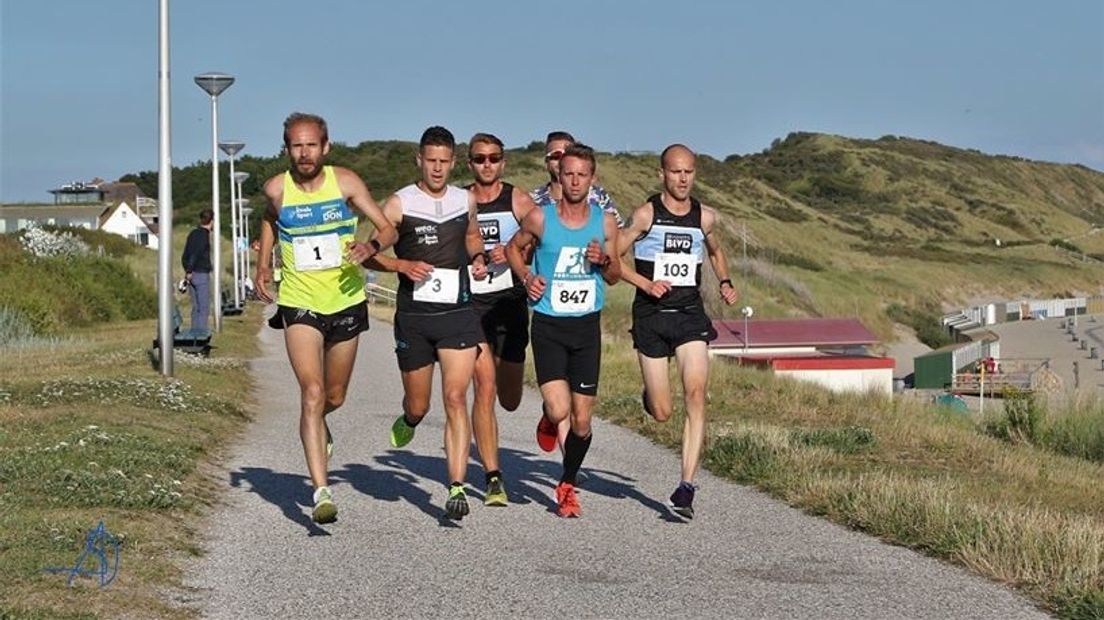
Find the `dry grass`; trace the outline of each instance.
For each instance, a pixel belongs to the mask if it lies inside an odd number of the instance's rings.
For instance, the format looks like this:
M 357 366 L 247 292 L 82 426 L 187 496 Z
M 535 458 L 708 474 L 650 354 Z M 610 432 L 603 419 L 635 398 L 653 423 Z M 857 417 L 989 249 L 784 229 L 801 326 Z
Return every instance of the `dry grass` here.
M 1104 484 L 1104 466 L 1089 460 L 1067 457 L 1030 445 L 1013 445 L 985 435 L 976 420 L 935 410 L 924 403 L 869 394 L 838 394 L 717 361 L 712 366 L 706 465 L 711 471 L 761 488 L 801 508 L 890 541 L 950 560 L 989 578 L 1016 587 L 1063 617 L 1088 618 L 1104 616 Z M 639 411 L 639 372 L 629 343 L 611 343 L 604 353 L 600 415 L 678 449 L 681 411 L 667 424 L 654 424 Z

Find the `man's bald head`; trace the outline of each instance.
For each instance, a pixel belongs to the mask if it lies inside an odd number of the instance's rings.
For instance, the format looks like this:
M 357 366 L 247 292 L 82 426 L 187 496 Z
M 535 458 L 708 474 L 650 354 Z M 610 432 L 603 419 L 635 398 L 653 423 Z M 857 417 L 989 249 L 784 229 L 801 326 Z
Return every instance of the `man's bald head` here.
M 692 162 L 696 160 L 696 154 L 690 149 L 684 145 L 676 143 L 668 146 L 661 152 L 661 167 L 665 169 L 668 167 L 668 161 L 669 157 L 673 158 L 676 156 L 689 157 Z

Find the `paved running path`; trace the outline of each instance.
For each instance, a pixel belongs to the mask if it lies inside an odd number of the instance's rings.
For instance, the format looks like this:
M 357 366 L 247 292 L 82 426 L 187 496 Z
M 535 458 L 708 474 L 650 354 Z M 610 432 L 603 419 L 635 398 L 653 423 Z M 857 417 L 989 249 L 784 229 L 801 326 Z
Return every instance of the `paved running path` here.
M 503 468 L 513 503 L 507 508 L 482 507 L 482 470 L 473 463 L 467 476 L 474 484 L 472 513 L 459 524 L 443 520 L 444 487 L 443 416 L 436 391 L 434 407 L 407 449 L 395 450 L 388 445 L 388 427 L 399 410 L 401 386 L 393 355 L 390 325 L 375 320 L 363 338 L 348 402 L 330 418 L 337 445 L 330 479 L 340 511 L 338 523 L 320 528 L 309 520 L 311 493 L 297 431 L 298 392 L 285 356 L 280 332 L 262 330 L 262 354 L 253 365 L 261 410 L 225 463 L 226 494 L 199 532 L 207 554 L 186 567 L 190 602 L 211 618 L 556 617 L 646 618 L 693 617 L 742 618 L 1030 618 L 1046 616 L 1014 592 L 945 564 L 806 515 L 756 491 L 704 474 L 696 503 L 699 516 L 690 523 L 673 521 L 663 504 L 677 479 L 678 456 L 628 431 L 597 420 L 580 497 L 583 517 L 573 521 L 552 515 L 551 491 L 560 471 L 558 460 L 540 452 L 533 437 L 539 400 L 531 390 L 516 413 L 500 415 Z

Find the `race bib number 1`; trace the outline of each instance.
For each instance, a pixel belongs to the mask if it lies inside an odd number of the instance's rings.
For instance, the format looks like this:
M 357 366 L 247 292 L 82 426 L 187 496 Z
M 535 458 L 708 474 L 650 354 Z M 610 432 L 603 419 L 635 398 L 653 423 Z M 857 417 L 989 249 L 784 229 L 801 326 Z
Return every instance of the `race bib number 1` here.
M 459 269 L 452 269 L 434 268 L 427 279 L 415 284 L 413 295 L 414 301 L 437 303 L 456 303 L 459 295 Z
M 312 271 L 328 269 L 338 267 L 342 264 L 342 255 L 338 233 L 325 234 L 296 237 L 292 239 L 295 265 L 296 271 Z
M 655 254 L 653 281 L 666 280 L 674 286 L 696 286 L 696 261 L 693 254 L 681 253 L 659 253 Z
M 595 305 L 595 282 L 592 278 L 584 280 L 553 280 L 551 290 L 551 303 L 553 311 L 564 314 L 579 314 L 593 312 Z
M 468 266 L 469 277 L 472 294 L 486 294 L 506 290 L 512 287 L 514 283 L 511 270 L 507 264 L 493 264 L 488 266 L 488 271 L 486 276 L 482 281 L 476 280 L 472 274 L 472 267 Z

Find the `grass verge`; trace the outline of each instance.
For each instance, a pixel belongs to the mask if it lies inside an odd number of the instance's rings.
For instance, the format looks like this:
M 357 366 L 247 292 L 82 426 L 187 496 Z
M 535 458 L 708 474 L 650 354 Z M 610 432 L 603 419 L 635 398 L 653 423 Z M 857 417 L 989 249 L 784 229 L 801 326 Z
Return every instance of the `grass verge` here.
M 714 473 L 759 488 L 809 512 L 960 565 L 996 581 L 1013 586 L 1046 608 L 1065 618 L 1104 618 L 1104 499 L 1104 465 L 1081 458 L 1073 458 L 1024 442 L 1009 442 L 986 435 L 980 422 L 905 399 L 891 400 L 873 395 L 840 395 L 715 360 L 711 368 L 708 437 L 703 464 Z M 681 409 L 665 424 L 657 424 L 639 410 L 639 371 L 630 344 L 614 336 L 603 351 L 603 392 L 598 402 L 598 414 L 677 450 L 683 421 Z
M 219 448 L 243 427 L 250 404 L 251 380 L 245 360 L 255 355 L 260 308 L 252 305 L 242 317 L 225 317 L 223 332 L 214 338 L 215 348 L 209 359 L 176 354 L 174 379 L 163 379 L 152 369 L 147 351 L 157 329 L 153 320 L 112 323 L 73 332 L 62 339 L 5 348 L 0 355 L 0 558 L 0 618 L 190 617 L 194 612 L 171 605 L 161 593 L 180 581 L 179 559 L 182 555 L 198 553 L 193 534 L 198 517 L 211 502 L 217 489 L 199 472 L 200 464 L 217 456 Z M 120 564 L 115 582 L 102 589 L 93 578 L 79 578 L 67 588 L 66 576 L 44 572 L 45 568 L 71 566 L 84 546 L 86 532 L 102 521 L 120 543 Z

